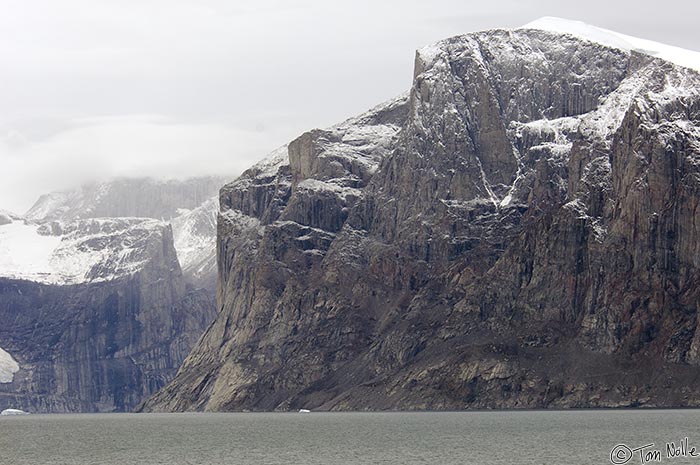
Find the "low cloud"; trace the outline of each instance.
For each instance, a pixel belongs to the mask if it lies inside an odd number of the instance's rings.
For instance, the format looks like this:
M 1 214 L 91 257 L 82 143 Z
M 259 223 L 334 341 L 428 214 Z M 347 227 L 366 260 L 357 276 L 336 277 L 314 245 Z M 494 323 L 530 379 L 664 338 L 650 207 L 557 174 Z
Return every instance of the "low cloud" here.
M 170 179 L 216 174 L 234 177 L 272 149 L 271 142 L 282 139 L 286 134 L 272 134 L 259 128 L 243 129 L 215 123 L 192 124 L 174 121 L 164 116 L 140 115 L 75 120 L 71 128 L 39 142 L 30 141 L 17 131 L 6 133 L 0 140 L 0 160 L 4 161 L 0 176 L 0 198 L 4 200 L 2 207 L 23 214 L 39 195 L 48 191 L 68 189 L 86 182 L 122 176 L 148 176 Z
M 22 212 L 42 193 L 97 179 L 128 175 L 168 177 L 227 173 L 236 174 L 273 149 L 309 129 L 334 124 L 409 89 L 415 49 L 445 37 L 493 27 L 515 27 L 546 15 L 562 16 L 688 48 L 700 49 L 700 40 L 692 23 L 700 8 L 683 0 L 668 0 L 661 9 L 657 2 L 624 0 L 614 3 L 598 0 L 581 3 L 550 0 L 496 0 L 492 2 L 393 0 L 357 0 L 351 3 L 315 0 L 136 0 L 3 0 L 0 34 L 0 207 Z

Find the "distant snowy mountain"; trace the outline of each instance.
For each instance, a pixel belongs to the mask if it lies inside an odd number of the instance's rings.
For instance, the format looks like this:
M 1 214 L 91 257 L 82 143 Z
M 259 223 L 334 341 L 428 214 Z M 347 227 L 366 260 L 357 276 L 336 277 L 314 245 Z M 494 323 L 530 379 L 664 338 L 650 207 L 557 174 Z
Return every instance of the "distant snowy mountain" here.
M 31 412 L 128 411 L 170 380 L 215 313 L 216 258 L 215 253 L 217 194 L 222 180 L 212 177 L 177 181 L 158 181 L 150 179 L 121 179 L 43 195 L 24 217 L 8 212 L 0 212 L 0 402 L 0 409 L 17 406 Z
M 15 220 L 19 219 L 19 216 L 15 214 L 8 211 L 2 210 L 0 210 L 0 226 L 11 223 Z
M 0 276 L 16 279 L 22 279 L 47 284 L 60 284 L 64 285 L 111 280 L 137 272 L 146 264 L 153 252 L 150 248 L 160 246 L 160 239 L 169 227 L 166 223 L 151 219 L 135 218 L 106 218 L 98 219 L 79 220 L 60 226 L 56 224 L 40 226 L 18 220 L 0 227 Z
M 216 177 L 203 177 L 180 181 L 161 181 L 148 178 L 122 179 L 83 186 L 79 189 L 43 195 L 23 217 L 0 210 L 0 277 L 23 279 L 49 284 L 72 284 L 111 279 L 137 271 L 142 263 L 139 251 L 148 235 L 172 224 L 176 250 L 183 272 L 192 283 L 214 289 L 216 261 L 215 253 L 216 215 L 218 208 L 218 190 L 224 180 Z
M 200 177 L 183 180 L 169 180 L 165 181 L 148 178 L 123 178 L 105 182 L 84 185 L 78 189 L 51 193 L 41 196 L 35 204 L 23 217 L 29 221 L 40 222 L 55 220 L 67 221 L 76 219 L 106 217 L 141 217 L 168 220 L 178 215 L 179 209 L 192 209 L 198 207 L 218 191 L 219 187 L 225 182 L 225 178 L 213 177 Z

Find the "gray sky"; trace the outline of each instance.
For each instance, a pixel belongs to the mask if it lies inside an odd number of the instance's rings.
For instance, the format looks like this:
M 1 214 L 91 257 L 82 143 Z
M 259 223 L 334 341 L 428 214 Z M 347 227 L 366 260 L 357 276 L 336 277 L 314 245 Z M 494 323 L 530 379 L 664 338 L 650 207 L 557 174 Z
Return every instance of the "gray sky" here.
M 688 0 L 662 2 L 590 0 L 583 2 L 494 0 L 477 2 L 446 0 L 419 1 L 377 0 L 334 1 L 305 0 L 0 0 L 0 208 L 24 213 L 40 193 L 72 187 L 91 180 L 119 176 L 185 177 L 195 175 L 237 173 L 307 129 L 332 125 L 409 89 L 415 49 L 448 36 L 496 27 L 516 27 L 546 15 L 582 20 L 604 28 L 700 51 L 700 33 L 696 23 L 700 8 Z

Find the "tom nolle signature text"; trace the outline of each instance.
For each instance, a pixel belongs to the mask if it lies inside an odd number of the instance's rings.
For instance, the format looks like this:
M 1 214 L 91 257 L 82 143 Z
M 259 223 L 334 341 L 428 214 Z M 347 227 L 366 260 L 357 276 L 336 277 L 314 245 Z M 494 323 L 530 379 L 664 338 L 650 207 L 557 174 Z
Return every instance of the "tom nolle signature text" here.
M 613 465 L 621 465 L 629 463 L 638 463 L 645 464 L 655 462 L 660 462 L 665 459 L 669 460 L 677 458 L 700 458 L 700 450 L 696 447 L 689 444 L 689 440 L 686 436 L 680 443 L 672 442 L 666 443 L 665 448 L 661 449 L 655 448 L 653 443 L 638 447 L 632 448 L 624 444 L 620 444 L 614 447 L 610 454 L 610 460 Z M 635 462 L 630 462 L 635 458 Z

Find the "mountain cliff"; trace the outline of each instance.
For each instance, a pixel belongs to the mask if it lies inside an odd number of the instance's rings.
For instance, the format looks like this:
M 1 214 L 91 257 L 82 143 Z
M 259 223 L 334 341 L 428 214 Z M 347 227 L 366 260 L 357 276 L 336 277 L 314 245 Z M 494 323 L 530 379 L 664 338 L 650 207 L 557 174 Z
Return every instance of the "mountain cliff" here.
M 307 132 L 221 189 L 218 228 L 219 314 L 183 364 L 174 380 L 146 403 L 144 410 L 432 409 L 654 406 L 699 406 L 700 397 L 700 73 L 687 66 L 698 56 L 578 24 L 546 21 L 515 30 L 493 30 L 451 38 L 417 51 L 412 89 L 405 95 L 332 128 Z
M 215 315 L 213 264 L 215 229 L 211 221 L 216 205 L 209 197 L 217 189 L 215 179 L 182 182 L 182 190 L 177 190 L 177 181 L 123 180 L 102 184 L 99 189 L 83 189 L 43 196 L 24 218 L 6 213 L 0 226 L 0 400 L 0 408 L 19 408 L 32 412 L 128 411 L 169 382 L 191 348 Z M 172 224 L 148 217 L 94 217 L 100 212 L 116 215 L 148 213 L 161 217 L 174 213 Z M 138 202 L 138 195 L 154 190 L 167 193 L 154 199 L 147 196 Z M 194 184 L 202 198 L 190 199 Z M 52 203 L 46 200 L 58 198 L 66 200 Z M 202 248 L 207 249 L 207 254 L 197 253 Z

